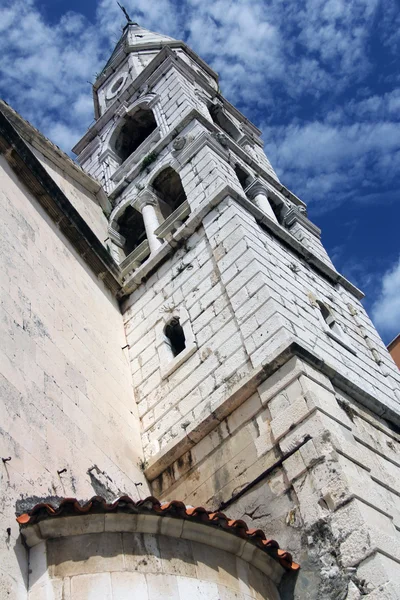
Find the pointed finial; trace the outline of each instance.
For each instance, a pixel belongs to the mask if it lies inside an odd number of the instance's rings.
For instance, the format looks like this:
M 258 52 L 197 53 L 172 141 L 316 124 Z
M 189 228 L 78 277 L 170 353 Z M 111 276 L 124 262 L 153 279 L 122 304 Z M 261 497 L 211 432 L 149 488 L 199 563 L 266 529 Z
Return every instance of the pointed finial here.
M 128 24 L 132 24 L 133 23 L 125 7 L 120 4 L 121 3 L 117 1 L 117 3 L 120 8 L 124 14 L 127 20 Z

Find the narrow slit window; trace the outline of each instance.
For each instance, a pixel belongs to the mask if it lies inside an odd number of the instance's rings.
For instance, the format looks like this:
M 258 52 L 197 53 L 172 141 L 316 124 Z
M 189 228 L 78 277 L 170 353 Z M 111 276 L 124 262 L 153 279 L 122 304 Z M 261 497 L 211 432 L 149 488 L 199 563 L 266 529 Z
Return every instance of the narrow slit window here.
M 328 326 L 330 329 L 334 330 L 334 328 L 336 324 L 336 322 L 332 314 L 328 308 L 323 302 L 317 301 L 320 311 L 325 322 Z
M 322 316 L 328 328 L 339 337 L 341 338 L 345 337 L 341 327 L 337 322 L 334 316 L 330 310 L 323 301 L 317 301 L 318 306 L 320 310 Z
M 181 326 L 179 317 L 174 317 L 165 327 L 165 335 L 172 351 L 174 357 L 178 356 L 186 347 L 186 343 L 185 336 L 182 326 Z

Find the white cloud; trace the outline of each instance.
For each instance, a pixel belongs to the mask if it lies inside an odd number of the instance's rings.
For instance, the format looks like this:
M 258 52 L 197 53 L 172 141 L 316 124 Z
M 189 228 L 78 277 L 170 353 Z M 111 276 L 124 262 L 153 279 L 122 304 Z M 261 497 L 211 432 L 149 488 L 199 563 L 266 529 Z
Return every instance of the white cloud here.
M 363 202 L 363 195 L 371 197 L 374 188 L 384 181 L 387 186 L 396 178 L 400 168 L 400 122 L 387 121 L 375 122 L 356 122 L 350 125 L 346 123 L 347 119 L 342 115 L 343 122 L 332 123 L 317 121 L 308 123 L 276 127 L 263 126 L 267 153 L 279 174 L 283 175 L 290 179 L 297 192 L 311 202 L 321 201 L 320 211 L 330 209 L 334 205 L 349 199 Z M 323 204 L 324 196 L 330 194 L 330 205 Z
M 267 154 L 284 182 L 306 201 L 323 210 L 345 201 L 394 202 L 396 197 L 396 173 L 400 172 L 400 98 L 399 77 L 391 70 L 382 74 L 370 63 L 374 58 L 371 48 L 379 39 L 394 62 L 400 43 L 400 12 L 395 0 L 310 0 L 284 2 L 280 0 L 160 0 L 153 4 L 147 0 L 123 0 L 131 16 L 145 27 L 184 40 L 220 74 L 223 93 L 249 117 L 257 115 L 256 124 L 264 129 Z M 0 7 L 0 92 L 11 105 L 67 152 L 83 134 L 94 117 L 89 83 L 104 65 L 121 34 L 124 18 L 115 0 L 99 0 L 93 23 L 77 12 L 67 11 L 52 25 L 44 18 L 39 0 L 2 0 Z M 391 308 L 380 313 L 395 314 L 396 299 L 390 293 L 400 269 L 399 264 L 383 277 L 380 305 Z M 385 196 L 380 192 L 382 183 L 391 191 Z
M 97 32 L 95 25 L 91 24 L 81 15 L 71 12 L 65 13 L 55 25 L 51 25 L 46 22 L 33 1 L 26 2 L 21 0 L 7 1 L 0 9 L 0 24 L 6 22 L 7 26 L 0 37 L 1 65 L 0 64 L 1 91 L 7 101 L 46 134 L 50 137 L 56 136 L 55 142 L 61 144 L 66 151 L 70 149 L 73 134 L 75 143 L 92 119 L 93 109 L 89 109 L 91 93 L 87 80 L 93 80 L 104 50 L 102 46 L 103 39 Z
M 400 256 L 398 261 L 388 270 L 383 274 L 380 293 L 377 300 L 372 307 L 372 317 L 375 324 L 384 335 L 395 337 L 400 331 Z
M 373 18 L 380 0 L 306 0 L 299 6 L 297 2 L 283 3 L 279 0 L 270 0 L 267 6 L 264 0 L 186 0 L 180 3 L 170 0 L 158 0 L 157 4 L 143 0 L 124 0 L 131 17 L 147 27 L 181 39 L 184 31 L 187 42 L 221 74 L 221 87 L 232 102 L 268 111 L 271 119 L 283 108 L 275 103 L 275 91 L 277 85 L 296 101 L 304 94 L 310 94 L 315 98 L 325 93 L 336 94 L 349 82 L 360 77 L 369 69 L 365 49 L 373 27 Z M 46 22 L 40 11 L 39 3 L 32 0 L 4 0 L 0 12 L 1 88 L 10 102 L 39 127 L 49 120 L 44 118 L 50 107 L 53 120 L 72 128 L 81 127 L 83 131 L 89 122 L 87 110 L 68 111 L 82 93 L 89 95 L 86 81 L 92 81 L 106 60 L 120 35 L 124 18 L 115 0 L 101 0 L 98 4 L 95 23 L 88 22 L 82 14 L 68 11 L 53 26 Z M 35 94 L 37 102 L 32 106 Z
M 355 183 L 363 180 L 365 189 L 380 177 L 390 179 L 400 160 L 398 154 L 399 126 L 395 122 L 400 102 L 400 89 L 395 89 L 381 95 L 373 94 L 336 109 L 334 101 L 348 84 L 352 84 L 368 73 L 367 46 L 375 30 L 375 20 L 381 0 L 305 0 L 300 5 L 296 2 L 283 3 L 277 0 L 214 0 L 188 0 L 178 3 L 174 0 L 159 0 L 156 4 L 143 0 L 124 0 L 132 18 L 149 28 L 179 38 L 184 35 L 188 43 L 220 73 L 223 93 L 249 116 L 255 111 L 264 113 L 264 129 L 267 150 L 279 173 L 307 201 L 316 201 L 336 189 L 335 202 L 355 198 L 353 188 Z M 124 18 L 115 0 L 99 0 L 94 23 L 90 22 L 81 14 L 69 11 L 51 26 L 45 19 L 36 0 L 3 0 L 0 12 L 1 87 L 6 100 L 67 151 L 84 132 L 94 117 L 89 83 L 105 63 L 120 35 Z M 317 98 L 323 98 L 327 107 L 324 118 L 302 123 L 297 117 L 298 106 L 308 100 L 317 107 Z M 277 120 L 286 125 L 275 126 Z

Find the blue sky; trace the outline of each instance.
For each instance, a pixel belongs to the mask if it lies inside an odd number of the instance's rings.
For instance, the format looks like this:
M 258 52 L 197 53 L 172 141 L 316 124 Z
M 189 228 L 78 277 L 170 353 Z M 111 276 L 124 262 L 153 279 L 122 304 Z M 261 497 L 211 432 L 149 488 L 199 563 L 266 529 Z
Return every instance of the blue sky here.
M 222 93 L 263 131 L 266 152 L 284 184 L 308 204 L 310 218 L 322 228 L 324 242 L 338 269 L 367 293 L 366 305 L 385 341 L 390 341 L 400 330 L 400 73 L 397 65 L 400 47 L 400 8 L 397 0 L 158 0 L 123 0 L 132 17 L 145 27 L 184 40 L 220 73 Z M 114 0 L 2 0 L 0 7 L 0 95 L 67 152 L 81 136 L 93 119 L 90 83 L 101 68 L 119 37 L 124 18 Z

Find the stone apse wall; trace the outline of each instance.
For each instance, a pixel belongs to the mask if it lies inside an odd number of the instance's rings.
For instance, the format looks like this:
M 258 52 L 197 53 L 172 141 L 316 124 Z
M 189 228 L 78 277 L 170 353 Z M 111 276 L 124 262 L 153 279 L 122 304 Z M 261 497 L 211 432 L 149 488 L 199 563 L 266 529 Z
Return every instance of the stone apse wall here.
M 114 514 L 90 514 L 83 516 L 51 518 L 22 530 L 29 546 L 31 559 L 30 600 L 39 600 L 43 598 L 74 599 L 126 600 L 133 598 L 144 600 L 185 600 L 189 598 L 196 600 L 280 600 L 277 586 L 285 570 L 277 561 L 251 543 L 216 527 L 177 518 L 161 517 L 149 514 Z

